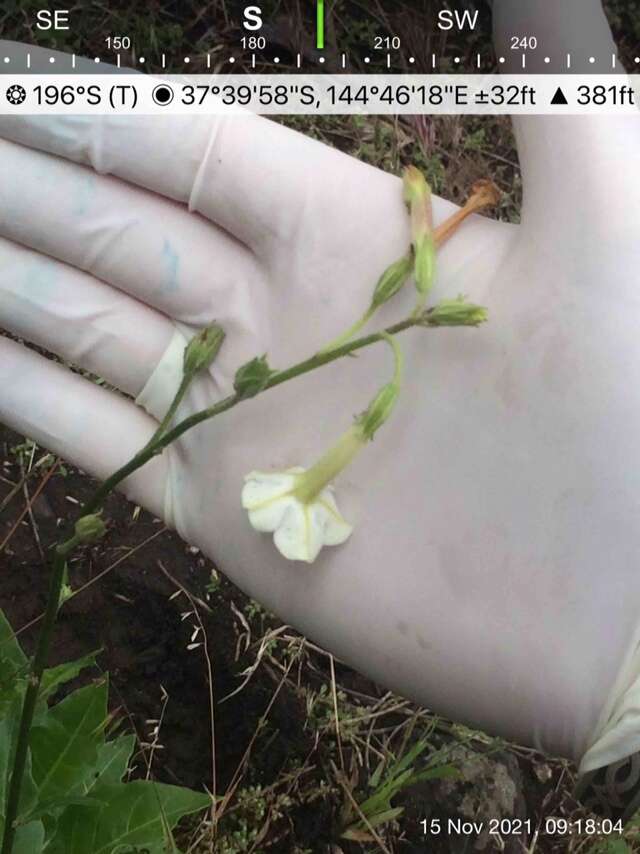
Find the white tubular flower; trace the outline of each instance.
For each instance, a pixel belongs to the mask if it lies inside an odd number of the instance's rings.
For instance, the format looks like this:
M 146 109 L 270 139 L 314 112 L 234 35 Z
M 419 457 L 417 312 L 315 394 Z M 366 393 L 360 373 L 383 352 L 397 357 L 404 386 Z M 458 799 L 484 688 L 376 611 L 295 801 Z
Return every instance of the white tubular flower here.
M 254 471 L 246 476 L 241 498 L 243 508 L 247 510 L 250 522 L 254 529 L 261 532 L 273 533 L 274 543 L 282 555 L 289 559 L 313 563 L 324 545 L 340 545 L 348 539 L 352 532 L 352 527 L 340 514 L 333 495 L 332 482 L 374 435 L 391 414 L 399 393 L 403 359 L 396 341 L 386 333 L 380 333 L 394 351 L 395 371 L 393 380 L 383 386 L 364 412 L 357 417 L 352 427 L 343 434 L 336 444 L 309 469 L 297 467 L 275 472 Z
M 347 540 L 353 529 L 343 518 L 337 507 L 331 486 L 327 486 L 316 496 L 307 502 L 300 497 L 297 490 L 303 483 L 306 470 L 300 467 L 278 472 L 268 472 L 254 471 L 247 475 L 242 493 L 242 507 L 248 511 L 250 523 L 256 531 L 274 533 L 274 543 L 282 555 L 291 560 L 297 560 L 313 563 L 324 545 L 339 545 Z

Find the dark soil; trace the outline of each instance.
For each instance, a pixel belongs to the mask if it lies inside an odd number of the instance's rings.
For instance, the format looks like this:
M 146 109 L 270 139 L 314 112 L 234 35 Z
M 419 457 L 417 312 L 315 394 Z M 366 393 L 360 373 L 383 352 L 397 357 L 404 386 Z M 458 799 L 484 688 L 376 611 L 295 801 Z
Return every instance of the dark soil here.
M 255 661 L 255 646 L 246 651 L 239 635 L 246 629 L 236 614 L 244 615 L 258 639 L 279 621 L 261 611 L 229 582 L 221 578 L 213 593 L 210 586 L 213 565 L 148 514 L 113 494 L 107 504 L 108 534 L 103 541 L 76 554 L 70 565 L 70 585 L 75 591 L 109 569 L 103 577 L 64 605 L 59 617 L 49 664 L 53 665 L 99 649 L 98 665 L 110 675 L 112 713 L 125 729 L 136 731 L 140 744 L 149 745 L 154 722 L 162 717 L 158 746 L 152 756 L 152 775 L 158 780 L 211 790 L 211 743 L 207 670 L 202 648 L 188 650 L 196 618 L 181 618 L 195 603 L 205 630 L 213 668 L 214 694 L 218 701 L 241 685 L 241 672 Z M 464 770 L 461 781 L 439 781 L 417 785 L 393 803 L 405 803 L 396 850 L 409 852 L 522 851 L 521 842 L 514 837 L 502 850 L 494 840 L 473 836 L 431 838 L 428 849 L 421 820 L 527 818 L 534 829 L 541 814 L 565 814 L 577 808 L 566 789 L 571 780 L 569 765 L 548 760 L 532 752 L 477 740 L 463 747 L 460 735 L 443 722 L 435 737 L 434 746 L 450 745 L 454 751 L 447 761 Z M 244 768 L 243 785 L 268 787 L 312 756 L 307 794 L 294 801 L 285 819 L 275 820 L 260 850 L 326 852 L 328 844 L 336 840 L 340 807 L 344 802 L 329 765 L 336 760 L 335 741 L 311 727 L 303 698 L 293 681 L 280 690 Z M 0 554 L 0 603 L 28 653 L 33 649 L 36 628 L 22 629 L 41 614 L 46 600 L 48 571 L 40 556 L 60 537 L 63 520 L 71 518 L 96 485 L 90 478 L 66 466 L 55 471 L 32 506 L 32 519 L 25 515 Z M 259 667 L 242 692 L 215 706 L 217 793 L 226 791 L 282 676 L 267 662 Z M 24 472 L 13 449 L 23 440 L 0 426 L 0 503 Z M 338 688 L 379 699 L 386 692 L 343 665 L 336 666 Z M 331 679 L 327 657 L 311 652 L 302 679 L 317 688 Z M 21 491 L 0 515 L 0 544 L 28 503 Z M 135 776 L 148 773 L 149 746 L 137 753 Z M 42 469 L 27 481 L 28 495 L 33 496 L 46 471 Z M 364 850 L 359 844 L 340 841 L 343 852 Z M 407 720 L 392 713 L 383 722 L 391 727 Z M 549 843 L 539 842 L 536 851 L 567 850 Z M 77 685 L 98 675 L 85 671 Z M 329 789 L 320 797 L 322 781 L 330 781 Z M 178 592 L 183 586 L 193 598 Z
M 217 792 L 226 792 L 269 704 L 273 703 L 243 766 L 240 788 L 278 786 L 290 771 L 300 776 L 289 788 L 290 803 L 266 815 L 242 802 L 239 790 L 221 827 L 226 852 L 261 851 L 334 854 L 380 850 L 339 839 L 340 812 L 346 801 L 331 765 L 339 760 L 333 724 L 310 717 L 307 700 L 330 683 L 329 658 L 308 648 L 281 689 L 283 651 L 266 656 L 242 690 L 225 702 L 219 701 L 242 684 L 242 672 L 254 663 L 262 636 L 280 622 L 260 609 L 224 578 L 211 586 L 213 564 L 146 513 L 114 495 L 107 502 L 108 535 L 100 544 L 77 553 L 70 564 L 70 585 L 75 591 L 96 580 L 61 608 L 51 655 L 51 665 L 100 649 L 98 666 L 109 673 L 111 712 L 124 729 L 136 731 L 140 745 L 133 775 L 146 776 L 149 762 L 154 779 L 199 788 L 212 786 L 208 671 L 202 647 L 188 650 L 196 624 L 193 604 L 180 588 L 195 598 L 214 672 Z M 429 782 L 416 786 L 393 801 L 406 807 L 395 832 L 384 837 L 392 852 L 551 852 L 569 851 L 568 841 L 559 838 L 489 837 L 481 834 L 425 836 L 422 820 L 514 818 L 529 822 L 534 831 L 541 817 L 578 815 L 579 808 L 570 796 L 575 771 L 569 764 L 461 731 L 442 721 L 432 735 L 433 748 L 451 747 L 447 760 L 462 771 L 461 780 Z M 239 34 L 223 13 L 245 4 L 230 0 L 207 4 L 206 27 L 202 3 L 191 0 L 139 4 L 118 0 L 80 5 L 66 39 L 27 28 L 19 4 L 3 18 L 3 36 L 94 55 L 103 55 L 105 32 L 130 32 L 134 46 L 131 61 L 143 50 L 149 71 L 158 70 L 160 53 L 166 50 L 173 71 L 182 71 L 180 56 L 205 54 L 212 43 L 237 48 Z M 24 629 L 44 611 L 49 573 L 43 557 L 59 537 L 61 528 L 93 490 L 93 480 L 67 466 L 65 474 L 58 468 L 6 543 L 2 546 L 46 472 L 42 468 L 0 514 L 0 603 L 28 653 L 33 650 L 36 628 Z M 517 160 L 507 119 L 463 124 L 458 118 L 424 123 L 416 134 L 424 150 L 423 166 L 436 190 L 459 202 L 473 179 L 491 174 L 505 191 L 503 218 L 517 219 L 520 189 Z M 320 137 L 382 167 L 397 172 L 408 145 L 409 159 L 416 158 L 416 147 L 405 122 L 391 129 L 374 121 L 371 141 L 361 129 L 351 134 L 325 120 Z M 283 58 L 282 72 L 298 50 L 314 64 L 310 3 L 300 19 L 298 0 L 263 3 L 272 17 L 269 48 Z M 399 33 L 408 51 L 422 32 L 415 15 L 433 3 L 371 3 L 375 32 Z M 361 55 L 368 52 L 364 21 L 369 4 L 348 0 L 341 4 L 341 47 L 349 50 L 355 69 L 365 70 Z M 632 62 L 640 33 L 637 3 L 610 0 L 605 4 L 624 60 Z M 0 425 L 0 503 L 24 474 L 13 448 L 24 440 Z M 385 691 L 346 666 L 336 665 L 337 686 L 355 706 L 384 697 Z M 378 726 L 391 732 L 407 721 L 406 714 L 390 713 L 378 719 Z M 446 51 L 429 35 L 416 52 L 425 56 Z M 356 794 L 365 792 L 371 769 L 362 768 L 354 784 Z M 478 44 L 447 44 L 446 53 L 474 52 Z M 266 827 L 263 838 L 245 840 L 242 821 L 250 831 Z M 162 718 L 156 749 L 149 748 L 155 721 Z M 336 32 L 327 32 L 329 57 L 337 50 Z M 491 40 L 488 25 L 477 35 L 484 49 Z M 78 684 L 99 674 L 85 670 Z M 353 754 L 348 745 L 344 750 L 347 767 Z M 36 448 L 34 463 L 45 453 Z

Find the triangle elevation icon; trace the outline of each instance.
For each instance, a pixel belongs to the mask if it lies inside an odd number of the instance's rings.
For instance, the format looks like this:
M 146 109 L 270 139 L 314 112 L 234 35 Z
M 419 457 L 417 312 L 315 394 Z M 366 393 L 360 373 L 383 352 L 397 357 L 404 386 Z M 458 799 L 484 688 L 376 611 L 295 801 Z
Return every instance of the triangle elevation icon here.
M 551 105 L 567 105 L 568 103 L 565 95 L 559 86 L 552 100 L 551 101 Z

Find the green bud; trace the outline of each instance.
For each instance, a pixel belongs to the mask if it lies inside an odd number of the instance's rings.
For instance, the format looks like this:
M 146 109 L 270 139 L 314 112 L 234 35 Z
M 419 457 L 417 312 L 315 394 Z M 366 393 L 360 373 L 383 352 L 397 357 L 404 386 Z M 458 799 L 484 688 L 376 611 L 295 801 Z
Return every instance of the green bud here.
M 416 288 L 421 297 L 426 297 L 432 287 L 435 271 L 436 249 L 435 243 L 432 234 L 426 234 L 417 243 L 415 251 L 415 274 Z
M 225 332 L 218 324 L 214 323 L 210 326 L 204 328 L 192 338 L 185 349 L 184 354 L 183 370 L 185 375 L 192 375 L 209 367 L 217 356 L 225 337 Z
M 403 177 L 404 197 L 409 209 L 411 217 L 411 234 L 414 253 L 414 267 L 416 286 L 419 296 L 417 309 L 421 309 L 433 283 L 435 267 L 436 247 L 434 236 L 432 217 L 431 192 L 429 185 L 423 175 L 416 167 L 411 166 L 406 168 Z
M 408 206 L 415 205 L 426 199 L 430 201 L 431 190 L 422 173 L 417 167 L 411 165 L 405 168 L 403 175 L 403 188 L 404 200 Z
M 254 358 L 240 367 L 236 373 L 234 381 L 234 389 L 237 394 L 244 399 L 250 398 L 261 392 L 266 386 L 273 373 L 267 362 L 266 355 Z
M 93 514 L 80 518 L 75 524 L 75 536 L 80 543 L 92 543 L 97 541 L 103 537 L 106 531 L 106 527 L 105 523 L 99 514 Z
M 372 440 L 378 429 L 383 425 L 390 415 L 396 403 L 399 393 L 399 384 L 395 382 L 390 382 L 381 388 L 368 407 L 356 420 L 362 432 L 363 438 L 367 440 Z
M 59 608 L 68 600 L 74 596 L 74 592 L 71 586 L 67 583 L 63 583 L 60 591 L 59 604 Z
M 411 255 L 409 254 L 390 265 L 381 276 L 375 288 L 372 299 L 371 308 L 376 309 L 385 303 L 395 295 L 403 286 L 412 272 L 413 266 L 413 260 Z
M 394 357 L 394 376 L 392 381 L 383 386 L 363 413 L 355 419 L 364 440 L 372 440 L 377 431 L 389 417 L 395 405 L 400 391 L 404 361 L 402 351 L 395 338 L 383 331 L 382 336 L 392 349 Z
M 487 320 L 488 311 L 485 307 L 466 302 L 464 296 L 460 295 L 457 299 L 443 300 L 430 309 L 425 316 L 425 323 L 429 326 L 477 326 Z

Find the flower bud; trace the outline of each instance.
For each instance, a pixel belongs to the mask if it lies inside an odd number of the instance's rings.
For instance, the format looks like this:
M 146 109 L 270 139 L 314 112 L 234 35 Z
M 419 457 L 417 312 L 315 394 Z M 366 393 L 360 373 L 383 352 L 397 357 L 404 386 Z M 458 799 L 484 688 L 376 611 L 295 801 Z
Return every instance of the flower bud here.
M 498 204 L 501 198 L 501 192 L 493 182 L 486 178 L 475 183 L 472 187 L 472 193 L 462 209 L 458 210 L 435 229 L 435 240 L 438 247 L 443 245 L 459 227 L 466 218 L 484 208 Z
M 464 296 L 460 295 L 457 299 L 443 300 L 434 306 L 425 316 L 426 325 L 431 326 L 477 326 L 487 320 L 487 309 L 481 306 L 466 302 Z
M 410 254 L 409 254 L 390 265 L 381 276 L 375 288 L 372 299 L 371 308 L 376 309 L 385 303 L 395 295 L 403 286 L 411 274 L 413 267 L 413 260 Z
M 436 249 L 435 243 L 432 235 L 428 234 L 418 240 L 415 251 L 415 275 L 416 289 L 422 298 L 426 297 L 432 287 L 435 271 Z
M 217 356 L 225 337 L 225 332 L 218 324 L 214 323 L 210 326 L 204 328 L 192 338 L 185 349 L 184 354 L 183 370 L 185 375 L 192 375 L 209 367 Z
M 267 362 L 266 355 L 260 357 L 256 357 L 240 367 L 236 373 L 234 381 L 234 390 L 241 398 L 246 399 L 253 397 L 262 391 L 266 386 L 270 378 L 274 372 L 270 368 Z
M 106 527 L 105 523 L 99 514 L 92 514 L 80 518 L 75 524 L 75 536 L 80 543 L 92 543 L 97 541 L 103 537 L 106 531 Z
M 359 427 L 365 440 L 372 440 L 376 432 L 386 421 L 390 415 L 394 407 L 398 397 L 400 388 L 398 382 L 390 382 L 381 388 L 366 410 L 355 420 Z
M 416 167 L 410 166 L 405 171 L 403 179 L 404 183 L 404 197 L 409 207 L 411 218 L 411 231 L 415 262 L 415 274 L 416 286 L 419 296 L 418 306 L 423 305 L 426 297 L 431 288 L 434 276 L 436 248 L 434 239 L 431 200 L 431 190 L 423 175 Z
M 405 171 L 403 178 L 404 192 L 404 197 L 410 211 L 411 219 L 412 239 L 415 247 L 418 240 L 425 235 L 432 233 L 433 229 L 431 198 L 431 190 L 422 173 L 415 166 L 409 166 Z
M 405 170 L 403 176 L 403 181 L 404 199 L 407 205 L 411 206 L 416 204 L 426 197 L 430 200 L 430 190 L 425 178 L 421 172 L 417 167 L 410 165 Z
M 481 179 L 473 184 L 472 188 L 472 197 L 470 200 L 477 209 L 485 207 L 497 205 L 500 201 L 502 196 L 501 192 L 494 182 L 489 179 Z

